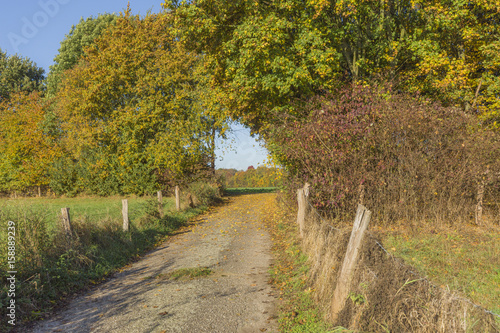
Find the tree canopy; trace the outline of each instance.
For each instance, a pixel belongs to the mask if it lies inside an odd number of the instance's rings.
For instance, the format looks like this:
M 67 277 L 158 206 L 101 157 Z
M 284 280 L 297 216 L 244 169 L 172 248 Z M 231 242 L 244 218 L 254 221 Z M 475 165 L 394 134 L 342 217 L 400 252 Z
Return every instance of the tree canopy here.
M 35 63 L 27 58 L 23 58 L 18 55 L 9 55 L 0 49 L 0 101 L 8 98 L 12 93 L 21 92 L 43 91 L 44 69 L 36 66 Z
M 24 110 L 21 104 L 31 105 L 39 114 L 33 114 L 40 135 L 53 141 L 61 151 L 46 167 L 44 182 L 60 193 L 84 191 L 101 194 L 152 192 L 158 188 L 185 181 L 215 166 L 215 137 L 224 133 L 229 118 L 240 121 L 264 137 L 275 158 L 287 166 L 308 165 L 293 162 L 285 153 L 286 146 L 298 138 L 293 136 L 279 141 L 276 128 L 290 122 L 315 121 L 307 112 L 318 111 L 312 105 L 325 96 L 331 96 L 347 88 L 374 87 L 373 94 L 388 101 L 406 93 L 412 94 L 416 103 L 438 102 L 456 111 L 441 113 L 448 116 L 454 112 L 463 112 L 480 125 L 473 130 L 499 129 L 500 84 L 499 3 L 495 0 L 479 0 L 474 2 L 425 0 L 418 2 L 407 0 L 356 1 L 352 0 L 210 0 L 178 1 L 165 1 L 163 12 L 142 17 L 131 15 L 130 7 L 121 15 L 107 14 L 80 20 L 71 30 L 64 40 L 47 79 L 48 96 L 28 94 L 34 91 L 43 91 L 43 71 L 27 59 L 0 53 L 0 96 L 5 123 L 1 129 L 27 126 L 8 117 Z M 2 170 L 15 170 L 15 153 L 4 150 L 3 154 L 11 154 Z M 16 96 L 15 104 L 6 103 L 9 96 Z M 345 102 L 330 98 L 332 104 Z
M 84 54 L 84 50 L 92 45 L 97 38 L 111 25 L 115 23 L 118 15 L 112 14 L 101 14 L 96 17 L 89 17 L 86 19 L 81 18 L 78 24 L 72 26 L 70 31 L 63 40 L 57 54 L 54 59 L 54 64 L 50 66 L 50 71 L 47 78 L 47 87 L 49 95 L 54 95 L 57 91 L 60 84 L 63 72 L 75 66 Z
M 89 181 L 113 179 L 120 192 L 131 193 L 152 192 L 157 185 L 156 180 L 160 177 L 178 180 L 198 166 L 207 164 L 210 154 L 209 144 L 214 122 L 206 120 L 214 117 L 202 104 L 195 74 L 197 63 L 201 58 L 194 53 L 187 52 L 171 31 L 171 14 L 148 15 L 141 19 L 127 11 L 88 48 L 78 64 L 64 74 L 59 94 L 58 114 L 63 121 L 64 145 L 76 160 L 86 160 L 88 173 L 85 178 Z M 91 185 L 82 184 L 84 188 Z
M 498 24 L 500 17 L 498 1 L 482 0 L 471 3 L 458 0 L 440 1 L 429 0 L 418 2 L 406 0 L 359 1 L 349 0 L 289 0 L 285 1 L 223 0 L 198 0 L 191 2 L 166 1 L 164 6 L 176 14 L 176 24 L 188 48 L 206 54 L 206 64 L 211 76 L 211 85 L 222 89 L 224 102 L 233 117 L 257 130 L 271 121 L 275 114 L 285 111 L 290 112 L 289 101 L 307 99 L 312 96 L 334 90 L 346 82 L 367 82 L 379 77 L 398 83 L 400 90 L 420 93 L 438 100 L 448 105 L 459 106 L 465 110 L 480 113 L 488 123 L 497 126 L 499 77 Z

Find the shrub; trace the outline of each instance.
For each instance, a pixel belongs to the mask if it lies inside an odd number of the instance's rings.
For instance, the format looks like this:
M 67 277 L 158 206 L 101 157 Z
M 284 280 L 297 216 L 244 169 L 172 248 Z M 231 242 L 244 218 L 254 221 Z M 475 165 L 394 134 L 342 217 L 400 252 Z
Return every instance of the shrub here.
M 222 185 L 219 186 L 218 182 L 213 182 L 209 183 L 202 181 L 199 181 L 192 183 L 188 186 L 188 190 L 195 198 L 198 202 L 204 205 L 209 205 L 215 203 L 220 202 L 223 191 Z
M 303 187 L 304 181 L 312 185 L 311 200 L 315 206 L 336 216 L 351 215 L 360 199 L 360 193 L 364 193 L 363 201 L 379 218 L 385 221 L 440 219 L 451 221 L 469 220 L 472 216 L 479 184 L 484 183 L 490 196 L 498 186 L 500 153 L 496 143 L 499 139 L 499 133 L 482 128 L 477 119 L 458 110 L 394 92 L 385 88 L 355 86 L 344 88 L 335 94 L 314 98 L 304 107 L 299 108 L 299 117 L 282 116 L 281 121 L 270 133 L 270 148 L 289 172 L 289 189 Z

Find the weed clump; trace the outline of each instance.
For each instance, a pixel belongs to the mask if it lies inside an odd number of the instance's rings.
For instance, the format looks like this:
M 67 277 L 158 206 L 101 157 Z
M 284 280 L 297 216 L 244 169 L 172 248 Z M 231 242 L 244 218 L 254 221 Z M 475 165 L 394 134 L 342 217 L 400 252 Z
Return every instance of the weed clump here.
M 212 274 L 213 272 L 210 268 L 204 267 L 196 267 L 194 268 L 181 268 L 169 273 L 165 277 L 171 280 L 177 280 L 194 279 L 199 278 L 206 277 Z
M 217 203 L 222 200 L 222 195 L 224 190 L 221 184 L 216 182 L 210 183 L 200 181 L 192 183 L 188 187 L 188 192 L 194 196 L 194 200 L 203 205 L 209 205 Z

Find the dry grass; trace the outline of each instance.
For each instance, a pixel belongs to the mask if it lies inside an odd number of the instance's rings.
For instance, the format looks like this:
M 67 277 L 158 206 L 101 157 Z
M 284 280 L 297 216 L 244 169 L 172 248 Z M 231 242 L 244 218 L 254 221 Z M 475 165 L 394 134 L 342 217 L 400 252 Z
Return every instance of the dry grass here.
M 378 245 L 375 237 L 367 234 L 362 246 L 359 263 L 353 276 L 350 296 L 347 300 L 335 324 L 353 330 L 373 332 L 486 332 L 499 332 L 499 326 L 494 317 L 459 294 L 433 284 L 413 267 L 387 253 Z M 331 301 L 339 269 L 342 263 L 350 233 L 349 228 L 337 229 L 329 227 L 314 214 L 309 214 L 302 245 L 309 258 L 308 263 L 310 267 L 308 284 L 314 292 L 314 297 L 326 318 L 330 320 Z
M 302 252 L 296 224 L 293 217 L 285 206 L 281 204 L 280 209 L 268 212 L 269 229 L 273 238 L 273 252 L 275 260 L 271 272 L 271 279 L 280 301 L 278 312 L 278 317 L 280 332 L 289 333 L 318 333 L 347 332 L 340 328 L 332 330 L 332 326 L 324 321 L 314 302 L 312 289 L 307 284 L 309 268 L 306 255 Z
M 384 243 L 391 253 L 402 258 L 428 277 L 438 285 L 459 293 L 470 299 L 474 302 L 500 315 L 500 228 L 496 227 L 483 228 L 469 225 L 456 228 L 427 226 L 427 228 L 420 228 L 413 233 L 404 227 L 394 228 L 390 230 L 379 229 L 379 233 L 384 237 Z

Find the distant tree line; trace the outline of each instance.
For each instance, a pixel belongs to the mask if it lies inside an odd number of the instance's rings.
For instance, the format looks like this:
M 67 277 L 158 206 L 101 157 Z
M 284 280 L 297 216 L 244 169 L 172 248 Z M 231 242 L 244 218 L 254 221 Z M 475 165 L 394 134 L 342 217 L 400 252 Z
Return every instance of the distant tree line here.
M 226 188 L 247 188 L 270 187 L 276 187 L 280 185 L 280 170 L 274 167 L 260 166 L 256 168 L 250 166 L 246 171 L 233 169 L 216 169 L 216 175 L 220 177 L 222 182 Z

